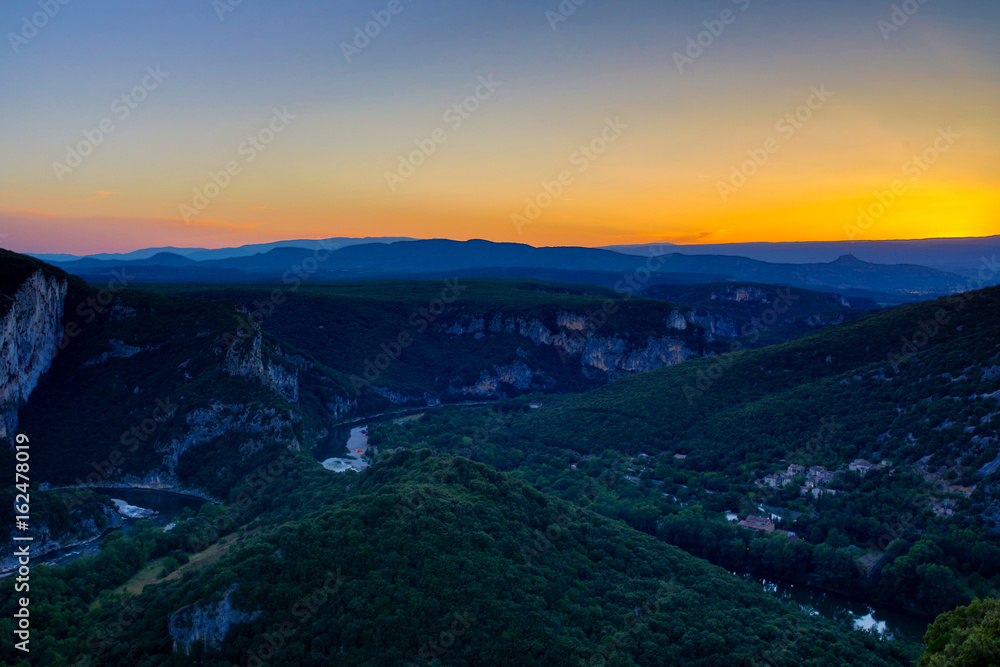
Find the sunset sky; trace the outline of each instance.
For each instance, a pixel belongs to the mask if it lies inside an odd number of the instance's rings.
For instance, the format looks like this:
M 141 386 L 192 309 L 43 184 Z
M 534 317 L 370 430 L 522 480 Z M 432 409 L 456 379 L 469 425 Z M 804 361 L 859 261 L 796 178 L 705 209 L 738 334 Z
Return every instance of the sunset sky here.
M 438 0 L 362 1 L 172 0 L 168 3 L 71 0 L 48 18 L 36 0 L 7 0 L 0 11 L 0 72 L 4 101 L 0 121 L 0 245 L 22 252 L 69 253 L 122 252 L 150 246 L 221 247 L 294 238 L 361 236 L 476 238 L 544 245 L 829 240 L 982 236 L 1000 233 L 1000 5 L 993 0 L 910 0 L 894 13 L 893 3 L 869 0 L 586 0 L 565 17 L 557 0 Z M 411 170 L 400 166 L 421 143 L 435 149 Z M 387 24 L 368 26 L 375 37 L 354 40 L 374 13 Z M 859 207 L 874 215 L 859 227 Z

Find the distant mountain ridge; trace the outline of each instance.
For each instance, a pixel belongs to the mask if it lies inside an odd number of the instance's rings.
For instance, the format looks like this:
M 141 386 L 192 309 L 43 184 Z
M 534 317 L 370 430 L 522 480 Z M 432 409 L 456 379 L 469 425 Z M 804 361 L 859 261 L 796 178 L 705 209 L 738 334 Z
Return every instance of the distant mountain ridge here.
M 724 255 L 741 256 L 762 261 L 782 263 L 824 263 L 846 254 L 855 255 L 866 261 L 881 264 L 915 264 L 968 276 L 976 275 L 983 264 L 995 260 L 995 256 L 1000 253 L 1000 235 L 979 238 L 937 238 L 933 239 L 870 241 L 778 242 L 730 243 L 697 245 L 651 244 L 606 246 L 605 249 L 626 254 L 647 255 L 651 252 L 661 253 L 678 252 L 688 255 Z
M 32 254 L 37 258 L 47 262 L 63 263 L 86 259 L 114 261 L 125 261 L 146 260 L 162 254 L 173 254 L 199 261 L 249 256 L 282 247 L 302 248 L 311 250 L 317 248 L 337 249 L 350 246 L 371 243 L 392 243 L 402 241 L 415 240 L 409 237 L 333 237 L 333 238 L 314 240 L 307 239 L 285 240 L 276 242 L 217 249 L 168 247 L 146 248 L 127 253 L 102 253 L 86 255 L 56 254 Z
M 677 253 L 692 256 L 716 255 L 735 256 L 771 263 L 806 264 L 828 263 L 843 255 L 852 254 L 862 260 L 877 264 L 905 264 L 918 265 L 967 276 L 976 275 L 982 266 L 994 260 L 995 255 L 1000 254 L 1000 235 L 983 237 L 915 239 L 911 240 L 874 240 L 799 242 L 758 242 L 678 245 L 667 242 L 646 244 L 615 245 L 594 248 L 629 255 L 649 256 Z M 53 254 L 33 254 L 39 259 L 60 264 L 83 259 L 118 261 L 146 260 L 160 253 L 171 253 L 199 261 L 247 257 L 279 248 L 327 249 L 331 250 L 374 243 L 388 244 L 420 240 L 410 237 L 335 237 L 327 239 L 298 239 L 217 249 L 165 247 L 148 248 L 120 254 L 104 253 L 85 255 Z
M 574 247 L 535 247 L 523 244 L 481 241 L 422 240 L 352 245 L 336 249 L 279 247 L 249 256 L 199 261 L 172 253 L 160 253 L 144 259 L 128 260 L 85 259 L 58 263 L 63 269 L 96 283 L 109 279 L 115 270 L 126 268 L 135 282 L 248 282 L 288 280 L 293 273 L 300 279 L 327 281 L 408 278 L 430 274 L 472 272 L 478 277 L 509 277 L 512 270 L 520 272 L 517 277 L 578 282 L 586 273 L 600 272 L 620 275 L 611 286 L 621 291 L 638 291 L 627 281 L 647 283 L 659 274 L 698 275 L 701 282 L 725 280 L 748 281 L 842 293 L 846 296 L 866 296 L 885 302 L 900 302 L 968 290 L 967 278 L 918 265 L 880 265 L 866 262 L 847 254 L 833 262 L 813 264 L 777 264 L 741 257 L 674 253 L 644 258 L 601 249 Z M 676 278 L 671 282 L 695 282 Z

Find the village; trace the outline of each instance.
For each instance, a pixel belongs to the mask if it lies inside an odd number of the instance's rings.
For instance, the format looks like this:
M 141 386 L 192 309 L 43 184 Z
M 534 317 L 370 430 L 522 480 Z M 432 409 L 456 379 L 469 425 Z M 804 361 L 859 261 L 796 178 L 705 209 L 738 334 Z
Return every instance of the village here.
M 762 488 L 782 489 L 791 484 L 798 484 L 801 495 L 811 495 L 814 499 L 825 495 L 835 495 L 839 491 L 826 487 L 842 470 L 830 470 L 822 466 L 812 466 L 808 468 L 799 464 L 789 464 L 785 472 L 772 474 L 755 480 L 755 485 Z M 766 512 L 764 516 L 751 514 L 741 520 L 735 515 L 731 520 L 738 521 L 739 526 L 747 529 L 786 536 L 791 542 L 801 539 L 793 532 L 776 529 L 774 512 Z M 847 466 L 847 471 L 856 472 L 863 476 L 872 470 L 886 467 L 889 463 L 884 461 L 879 464 L 873 464 L 864 459 L 856 459 Z M 761 510 L 767 509 L 761 506 Z
M 855 472 L 863 477 L 873 470 L 883 469 L 890 465 L 887 460 L 876 464 L 863 459 L 855 459 L 846 466 L 836 470 L 831 470 L 823 466 L 816 465 L 808 467 L 798 464 L 789 464 L 784 471 L 767 475 L 753 481 L 757 488 L 780 490 L 794 484 L 799 486 L 799 496 L 812 496 L 813 500 L 828 495 L 835 495 L 841 491 L 828 487 L 836 476 L 845 472 Z M 736 512 L 726 512 L 727 518 L 743 528 L 751 530 L 786 536 L 791 542 L 800 539 L 794 532 L 777 529 L 777 523 L 784 514 L 795 515 L 799 513 L 760 505 L 756 508 L 760 514 L 749 514 L 741 519 Z M 636 485 L 641 483 L 641 473 L 652 472 L 648 466 L 652 461 L 649 455 L 642 453 L 632 459 L 632 464 L 626 468 L 625 478 Z M 672 458 L 679 462 L 686 460 L 687 456 L 683 454 L 674 454 Z M 649 479 L 652 484 L 662 486 L 665 481 L 656 479 Z M 942 511 L 952 511 L 943 506 Z M 932 508 L 937 512 L 940 509 L 936 506 Z M 576 464 L 572 464 L 570 468 L 576 468 Z M 942 490 L 951 491 L 950 487 Z
M 768 475 L 754 481 L 758 487 L 783 488 L 788 485 L 798 483 L 801 495 L 810 494 L 815 498 L 825 494 L 837 494 L 836 490 L 827 488 L 827 486 L 841 470 L 832 471 L 822 466 L 812 466 L 807 469 L 803 466 L 798 464 L 790 464 L 785 472 Z M 862 476 L 875 469 L 880 469 L 888 466 L 888 462 L 884 461 L 878 464 L 873 464 L 864 459 L 856 459 L 848 465 L 847 470 L 858 473 Z

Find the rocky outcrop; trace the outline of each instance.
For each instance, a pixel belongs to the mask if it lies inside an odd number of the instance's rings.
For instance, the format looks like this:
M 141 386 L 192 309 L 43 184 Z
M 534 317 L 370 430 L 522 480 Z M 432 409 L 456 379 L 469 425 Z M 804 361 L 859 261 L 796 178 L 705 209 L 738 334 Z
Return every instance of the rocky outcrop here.
M 533 385 L 537 388 L 546 388 L 555 384 L 553 380 L 540 373 L 529 368 L 524 362 L 519 361 L 505 366 L 494 366 L 491 370 L 483 371 L 478 381 L 469 386 L 449 387 L 449 393 L 468 396 L 493 397 L 501 397 L 506 396 L 503 385 L 510 387 L 523 392 L 531 389 Z
M 326 406 L 332 415 L 334 419 L 340 419 L 346 416 L 357 407 L 357 400 L 347 399 L 337 394 L 331 402 L 327 402 Z
M 560 312 L 557 316 L 557 325 L 558 327 L 575 331 L 584 331 L 591 327 L 590 319 L 585 316 L 577 314 L 565 312 Z
M 257 379 L 266 387 L 284 397 L 292 403 L 298 402 L 299 390 L 298 369 L 290 370 L 279 362 L 265 359 L 263 352 L 263 335 L 259 331 L 250 339 L 235 343 L 229 347 L 223 362 L 223 369 L 230 375 Z
M 221 600 L 205 605 L 198 606 L 190 605 L 175 611 L 169 618 L 169 633 L 173 641 L 173 652 L 189 655 L 193 646 L 200 643 L 205 650 L 218 650 L 232 626 L 252 621 L 260 615 L 261 611 L 249 612 L 234 609 L 230 598 L 239 586 L 234 583 L 224 594 Z
M 668 335 L 652 335 L 643 340 L 637 340 L 627 335 L 603 334 L 590 317 L 572 312 L 559 312 L 556 317 L 556 328 L 552 331 L 538 319 L 515 316 L 494 315 L 491 319 L 481 315 L 466 315 L 442 329 L 445 334 L 458 335 L 519 334 L 537 346 L 553 346 L 564 362 L 573 360 L 580 364 L 582 373 L 589 378 L 611 380 L 677 363 L 699 355 L 678 338 Z M 507 366 L 497 366 L 483 372 L 478 381 L 472 385 L 452 386 L 448 389 L 454 394 L 485 396 L 505 396 L 500 386 L 505 384 L 522 391 L 530 388 L 542 390 L 555 384 L 553 380 L 530 368 L 522 360 Z M 664 321 L 664 332 L 699 327 L 703 329 L 706 340 L 713 340 L 715 335 L 725 336 L 735 329 L 735 324 L 714 316 L 699 317 L 692 311 L 685 313 L 675 309 Z M 527 355 L 520 349 L 517 355 L 523 360 Z
M 95 358 L 88 361 L 81 365 L 84 368 L 102 364 L 111 359 L 125 359 L 130 358 L 144 351 L 156 350 L 160 346 L 152 346 L 140 347 L 128 345 L 123 340 L 111 339 L 109 341 L 111 349 Z
M 598 375 L 592 371 L 600 371 L 611 381 L 625 376 L 657 369 L 662 367 L 676 364 L 699 355 L 685 346 L 681 341 L 668 337 L 655 338 L 651 336 L 647 339 L 645 346 L 629 345 L 619 338 L 606 338 L 593 336 L 588 338 L 581 352 L 581 362 L 591 378 Z
M 685 317 L 688 323 L 700 326 L 705 332 L 705 341 L 710 342 L 719 338 L 734 338 L 740 335 L 739 326 L 733 318 L 711 313 L 701 314 L 694 310 L 687 312 Z M 753 326 L 751 330 L 756 330 Z
M 16 293 L 0 323 L 0 438 L 9 437 L 17 427 L 17 413 L 36 386 L 40 377 L 49 369 L 57 351 L 68 286 L 67 280 L 47 275 L 40 270 L 28 277 Z
M 372 392 L 380 396 L 388 401 L 393 405 L 402 405 L 418 400 L 414 397 L 409 396 L 398 391 L 385 387 L 375 385 L 371 385 L 369 388 Z
M 680 311 L 675 309 L 670 314 L 665 320 L 665 325 L 669 328 L 679 330 L 686 330 L 688 326 L 688 320 Z M 693 315 L 693 312 L 688 314 Z
M 245 437 L 240 453 L 249 454 L 263 447 L 265 443 L 287 439 L 284 435 L 288 433 L 292 424 L 292 416 L 271 408 L 260 408 L 249 410 L 245 404 L 233 404 L 213 403 L 210 407 L 192 410 L 186 416 L 187 426 L 184 439 L 171 441 L 164 452 L 165 475 L 172 478 L 180 458 L 186 451 L 201 444 L 205 444 L 228 433 L 240 433 Z M 290 445 L 294 450 L 301 445 L 294 438 Z

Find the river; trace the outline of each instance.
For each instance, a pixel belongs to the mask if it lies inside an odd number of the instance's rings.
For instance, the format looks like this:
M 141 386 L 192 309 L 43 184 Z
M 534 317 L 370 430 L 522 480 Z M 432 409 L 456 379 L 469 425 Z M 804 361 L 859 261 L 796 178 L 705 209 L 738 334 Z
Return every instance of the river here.
M 196 512 L 207 500 L 191 495 L 156 489 L 128 488 L 118 489 L 94 488 L 93 492 L 107 497 L 124 501 L 131 506 L 155 511 L 157 513 L 147 519 L 159 525 L 166 525 L 177 518 L 187 507 Z M 101 550 L 99 538 L 85 544 L 69 547 L 32 559 L 33 564 L 42 564 L 56 566 L 64 566 L 82 557 L 97 555 Z M 125 518 L 123 528 L 127 532 L 136 520 Z
M 924 619 L 799 584 L 778 580 L 757 577 L 747 574 L 733 573 L 745 580 L 758 583 L 768 592 L 808 613 L 817 614 L 825 618 L 837 621 L 860 630 L 872 631 L 883 637 L 913 643 L 921 643 L 930 621 Z
M 132 488 L 112 489 L 96 488 L 94 492 L 116 499 L 124 500 L 130 505 L 156 511 L 158 514 L 150 519 L 155 522 L 165 524 L 176 517 L 185 509 L 189 508 L 196 512 L 208 501 L 199 497 L 182 493 L 157 489 Z
M 323 440 L 317 443 L 312 449 L 312 454 L 321 463 L 332 458 L 344 458 L 349 452 L 349 441 L 355 428 L 392 421 L 398 422 L 419 417 L 424 413 L 447 408 L 473 408 L 493 405 L 497 401 L 482 401 L 478 402 L 448 403 L 431 406 L 408 408 L 371 415 L 367 417 L 353 418 L 335 425 Z
M 370 465 L 362 458 L 368 449 L 368 424 L 376 424 L 390 422 L 400 423 L 418 418 L 426 412 L 443 407 L 480 407 L 491 403 L 465 403 L 461 404 L 446 404 L 430 407 L 414 408 L 374 415 L 367 418 L 355 419 L 334 426 L 326 437 L 312 448 L 312 455 L 327 469 L 334 472 L 344 472 L 348 470 L 361 471 Z

